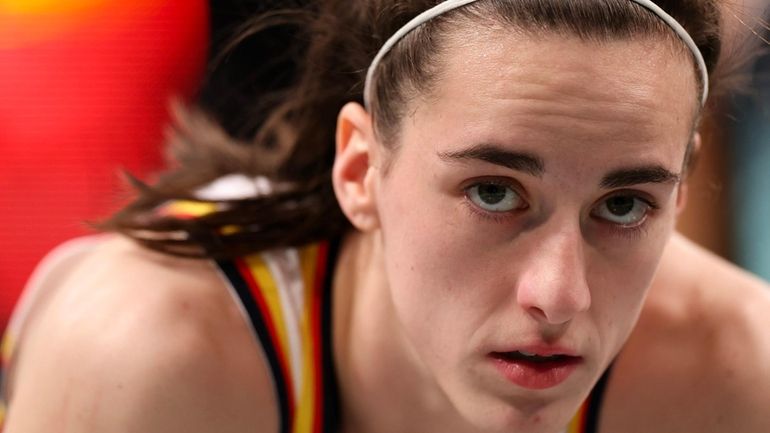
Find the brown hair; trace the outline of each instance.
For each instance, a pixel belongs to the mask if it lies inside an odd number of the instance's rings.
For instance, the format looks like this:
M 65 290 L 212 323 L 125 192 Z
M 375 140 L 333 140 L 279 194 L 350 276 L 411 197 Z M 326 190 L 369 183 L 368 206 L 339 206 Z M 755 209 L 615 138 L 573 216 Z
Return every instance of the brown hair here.
M 153 187 L 135 181 L 139 196 L 103 226 L 127 234 L 150 248 L 178 255 L 229 257 L 279 247 L 294 246 L 341 236 L 351 228 L 338 206 L 331 184 L 336 116 L 346 101 L 362 101 L 363 81 L 370 62 L 385 40 L 416 15 L 436 4 L 438 0 L 324 0 L 314 9 L 286 11 L 258 17 L 252 29 L 267 28 L 274 24 L 295 23 L 297 41 L 308 41 L 299 53 L 297 79 L 291 85 L 265 91 L 254 108 L 244 107 L 258 119 L 253 140 L 236 141 L 200 110 L 180 110 L 170 146 L 175 166 L 161 176 Z M 673 40 L 677 36 L 651 12 L 628 0 L 482 0 L 431 20 L 402 39 L 384 59 L 375 75 L 375 94 L 371 108 L 377 133 L 387 147 L 394 144 L 409 99 L 433 86 L 443 39 L 458 23 L 488 21 L 533 32 L 557 32 L 595 41 L 647 36 Z M 219 211 L 190 220 L 159 215 L 156 207 L 171 200 L 197 200 L 192 191 L 229 172 L 249 176 L 264 175 L 282 187 L 268 196 L 220 202 Z M 714 0 L 658 0 L 658 4 L 685 27 L 701 50 L 710 73 L 714 71 L 721 49 L 719 10 Z M 222 230 L 234 226 L 238 230 Z

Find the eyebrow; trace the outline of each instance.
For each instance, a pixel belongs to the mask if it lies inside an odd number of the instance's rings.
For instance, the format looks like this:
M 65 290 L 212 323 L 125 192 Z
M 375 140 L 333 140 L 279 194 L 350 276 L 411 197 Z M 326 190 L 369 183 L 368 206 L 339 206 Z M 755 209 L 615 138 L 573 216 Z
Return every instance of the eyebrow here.
M 514 170 L 524 172 L 536 177 L 542 177 L 545 171 L 545 165 L 542 158 L 525 152 L 510 151 L 493 144 L 480 144 L 462 150 L 451 152 L 441 152 L 437 155 L 443 160 L 453 162 L 461 162 L 467 160 L 478 160 L 490 163 Z M 655 184 L 672 183 L 680 183 L 681 176 L 659 165 L 642 166 L 617 169 L 605 175 L 600 182 L 600 186 L 605 189 L 618 188 L 649 183 Z
M 617 188 L 648 183 L 658 184 L 667 183 L 680 183 L 681 175 L 672 172 L 659 165 L 645 166 L 619 169 L 611 172 L 604 176 L 600 182 L 600 186 L 605 189 Z
M 443 160 L 453 162 L 460 162 L 468 160 L 479 160 L 529 174 L 536 177 L 541 177 L 544 172 L 544 163 L 542 159 L 529 153 L 510 151 L 491 144 L 479 144 L 466 149 L 452 152 L 441 152 L 437 155 Z

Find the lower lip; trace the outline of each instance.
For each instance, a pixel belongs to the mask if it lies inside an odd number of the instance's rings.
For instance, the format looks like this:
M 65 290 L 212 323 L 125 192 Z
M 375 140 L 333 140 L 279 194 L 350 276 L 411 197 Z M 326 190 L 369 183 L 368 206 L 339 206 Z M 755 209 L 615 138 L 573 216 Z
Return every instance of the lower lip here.
M 512 360 L 497 356 L 491 356 L 491 359 L 498 371 L 509 381 L 521 387 L 529 389 L 538 390 L 546 389 L 554 387 L 565 381 L 577 368 L 581 362 L 581 358 L 575 357 L 564 360 L 553 362 L 546 362 L 538 363 L 521 360 Z

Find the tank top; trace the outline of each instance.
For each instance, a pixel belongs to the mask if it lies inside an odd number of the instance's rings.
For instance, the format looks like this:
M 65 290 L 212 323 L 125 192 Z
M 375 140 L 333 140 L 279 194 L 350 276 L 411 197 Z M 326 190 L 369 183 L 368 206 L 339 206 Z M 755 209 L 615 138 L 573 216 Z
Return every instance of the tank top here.
M 230 260 L 219 260 L 216 264 L 231 294 L 249 325 L 269 367 L 279 409 L 280 433 L 336 433 L 339 428 L 339 398 L 332 349 L 332 277 L 338 249 L 338 242 L 322 242 L 304 247 L 270 251 Z M 608 368 L 572 419 L 563 433 L 596 433 L 604 390 L 610 373 Z M 10 364 L 20 324 L 18 319 L 3 338 L 0 371 L 0 433 L 6 411 L 6 383 L 3 379 L 3 373 Z
M 5 386 L 5 382 L 3 372 L 8 370 L 8 361 L 10 358 L 11 337 L 7 334 L 3 337 L 2 346 L 2 351 L 0 354 L 0 433 L 3 429 L 6 411 Z
M 337 242 L 325 242 L 301 248 L 263 253 L 240 259 L 217 262 L 235 297 L 239 300 L 269 364 L 278 401 L 281 421 L 280 433 L 335 433 L 339 426 L 339 398 L 332 355 L 331 326 L 332 277 L 338 246 Z M 564 433 L 596 433 L 602 399 L 610 371 L 608 368 L 568 425 Z

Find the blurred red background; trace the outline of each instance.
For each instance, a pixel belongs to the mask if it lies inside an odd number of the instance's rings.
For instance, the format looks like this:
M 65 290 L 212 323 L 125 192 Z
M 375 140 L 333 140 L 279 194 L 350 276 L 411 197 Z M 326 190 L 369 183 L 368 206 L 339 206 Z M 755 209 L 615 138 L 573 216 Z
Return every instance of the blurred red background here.
M 90 232 L 84 221 L 102 219 L 119 204 L 122 187 L 119 173 L 122 168 L 143 177 L 160 167 L 164 126 L 168 120 L 168 102 L 173 97 L 192 98 L 204 72 L 209 36 L 208 2 L 203 0 L 72 0 L 65 2 L 49 0 L 0 0 L 0 331 L 4 328 L 14 303 L 35 265 L 45 253 L 64 240 Z

